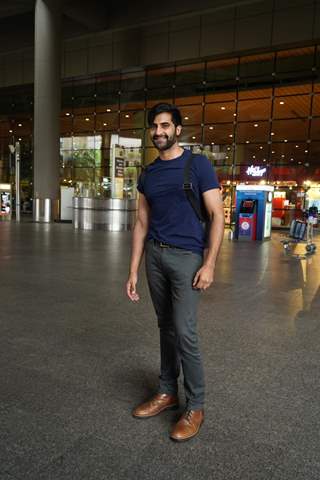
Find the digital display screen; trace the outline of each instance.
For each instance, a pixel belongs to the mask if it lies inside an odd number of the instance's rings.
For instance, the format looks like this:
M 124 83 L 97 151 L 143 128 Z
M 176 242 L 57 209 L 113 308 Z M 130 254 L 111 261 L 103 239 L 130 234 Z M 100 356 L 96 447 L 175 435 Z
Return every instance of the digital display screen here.
M 241 202 L 240 212 L 243 213 L 252 213 L 254 212 L 254 208 L 255 202 L 252 200 L 245 200 Z

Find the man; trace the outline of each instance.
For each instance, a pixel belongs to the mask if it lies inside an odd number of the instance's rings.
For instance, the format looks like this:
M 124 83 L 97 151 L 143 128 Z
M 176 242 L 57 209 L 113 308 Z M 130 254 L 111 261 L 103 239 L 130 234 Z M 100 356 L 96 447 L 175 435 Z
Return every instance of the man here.
M 190 152 L 180 147 L 178 141 L 182 128 L 181 114 L 175 106 L 167 104 L 157 104 L 149 111 L 148 118 L 152 142 L 159 152 L 159 156 L 139 178 L 138 189 L 140 193 L 137 219 L 133 233 L 132 250 L 129 277 L 127 283 L 127 294 L 134 303 L 140 299 L 136 289 L 139 267 L 145 248 L 146 252 L 146 272 L 152 300 L 157 315 L 160 332 L 161 372 L 158 393 L 149 400 L 134 409 L 133 416 L 137 418 L 150 418 L 165 410 L 178 407 L 177 384 L 181 365 L 183 370 L 186 401 L 186 410 L 171 432 L 170 438 L 177 441 L 187 440 L 197 435 L 204 420 L 204 374 L 197 336 L 196 313 L 200 292 L 206 290 L 213 282 L 215 266 L 224 231 L 224 214 L 219 185 L 213 169 L 207 158 L 201 155 L 195 155 L 192 160 L 191 174 L 192 186 L 200 204 L 203 203 L 211 220 L 208 242 L 208 249 L 204 257 L 205 235 L 203 227 L 189 201 L 183 188 L 184 180 L 184 168 Z

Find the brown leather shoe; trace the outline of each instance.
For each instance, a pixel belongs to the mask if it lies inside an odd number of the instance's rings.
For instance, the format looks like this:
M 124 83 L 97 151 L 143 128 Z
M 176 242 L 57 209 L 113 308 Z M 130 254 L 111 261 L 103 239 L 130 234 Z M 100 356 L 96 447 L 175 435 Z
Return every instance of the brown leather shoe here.
M 180 442 L 185 441 L 190 439 L 197 435 L 204 420 L 204 410 L 187 410 L 182 416 L 176 424 L 173 429 L 170 435 L 170 439 Z
M 133 410 L 132 415 L 136 418 L 147 418 L 152 417 L 157 415 L 163 411 L 169 409 L 176 409 L 179 405 L 177 396 L 166 394 L 162 394 L 157 394 L 148 401 L 140 405 Z

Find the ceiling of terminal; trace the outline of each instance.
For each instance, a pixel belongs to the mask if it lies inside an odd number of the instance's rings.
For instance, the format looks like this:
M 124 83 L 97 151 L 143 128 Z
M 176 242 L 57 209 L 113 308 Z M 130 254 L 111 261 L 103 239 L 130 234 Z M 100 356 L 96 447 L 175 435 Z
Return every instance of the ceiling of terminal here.
M 11 0 L 11 2 L 0 2 L 0 52 L 6 52 L 33 46 L 34 42 L 34 0 Z M 84 0 L 62 0 L 63 8 L 63 21 L 62 26 L 64 38 L 70 38 L 96 31 L 102 30 L 107 28 L 108 18 L 108 13 L 106 3 L 102 0 L 92 0 L 88 2 Z
M 102 30 L 115 29 L 120 29 L 150 22 L 156 22 L 177 16 L 193 15 L 193 11 L 197 13 L 224 9 L 232 6 L 253 3 L 259 3 L 260 0 L 198 0 L 195 4 L 194 0 L 187 0 L 183 2 L 176 0 L 162 0 L 161 4 L 152 2 L 141 1 L 137 2 L 126 0 L 107 0 L 60 0 L 62 4 L 63 18 L 63 38 L 70 38 Z M 12 0 L 0 2 L 0 53 L 11 51 L 32 46 L 34 41 L 34 10 L 35 0 Z M 57 0 L 45 0 L 55 5 Z
M 0 18 L 4 18 L 15 17 L 22 14 L 33 12 L 35 4 L 35 0 L 12 0 L 9 2 L 0 2 Z M 67 15 L 70 14 L 76 16 L 76 10 L 82 10 L 86 5 L 88 13 L 90 10 L 94 12 L 98 14 L 102 5 L 106 11 L 106 2 L 102 0 L 92 0 L 88 2 L 84 0 L 61 0 L 63 11 L 63 13 Z M 57 2 L 49 0 L 56 4 Z M 110 5 L 110 2 L 107 3 Z
M 32 11 L 34 7 L 34 0 L 13 0 L 9 2 L 1 2 L 0 5 L 0 18 L 5 18 L 18 15 L 21 14 Z
M 159 7 L 159 3 L 154 3 L 143 1 L 135 2 L 128 0 L 123 0 L 120 2 L 116 0 L 92 0 L 89 2 L 86 0 L 61 0 L 63 10 L 68 10 L 71 6 L 75 15 L 75 10 L 80 9 L 86 6 L 88 11 L 94 11 L 102 6 L 109 12 L 107 13 L 111 16 L 120 14 L 125 22 L 130 23 L 129 17 L 135 12 L 136 18 L 156 16 L 157 19 L 180 14 L 184 14 L 205 9 L 219 9 L 237 5 L 253 3 L 259 3 L 260 0 L 200 0 L 195 4 L 194 0 L 185 0 L 181 2 L 177 0 L 163 0 Z M 0 18 L 10 17 L 33 11 L 36 0 L 10 0 L 10 2 L 0 2 Z M 46 1 L 56 3 L 58 1 L 51 0 Z

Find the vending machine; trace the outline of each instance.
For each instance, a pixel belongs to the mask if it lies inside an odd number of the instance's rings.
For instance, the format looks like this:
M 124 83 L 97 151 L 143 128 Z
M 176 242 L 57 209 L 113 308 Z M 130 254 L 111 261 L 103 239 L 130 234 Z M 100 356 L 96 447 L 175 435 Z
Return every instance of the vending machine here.
M 246 199 L 241 201 L 239 212 L 239 225 L 238 238 L 241 240 L 256 240 L 257 218 L 257 200 L 253 199 Z
M 265 240 L 271 237 L 272 203 L 274 187 L 267 185 L 243 185 L 241 184 L 236 187 L 236 221 L 234 238 L 238 240 Z

